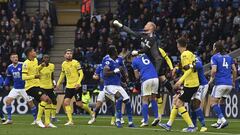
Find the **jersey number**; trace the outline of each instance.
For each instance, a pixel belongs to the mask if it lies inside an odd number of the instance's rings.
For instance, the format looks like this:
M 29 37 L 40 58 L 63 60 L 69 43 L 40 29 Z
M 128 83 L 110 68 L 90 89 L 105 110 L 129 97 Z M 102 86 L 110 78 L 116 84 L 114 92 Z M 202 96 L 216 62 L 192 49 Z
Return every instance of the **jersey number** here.
M 223 65 L 222 66 L 228 69 L 228 63 L 227 63 L 225 58 L 223 58 Z
M 143 64 L 147 65 L 150 64 L 150 60 L 148 59 L 144 59 L 144 57 L 142 57 L 142 60 Z

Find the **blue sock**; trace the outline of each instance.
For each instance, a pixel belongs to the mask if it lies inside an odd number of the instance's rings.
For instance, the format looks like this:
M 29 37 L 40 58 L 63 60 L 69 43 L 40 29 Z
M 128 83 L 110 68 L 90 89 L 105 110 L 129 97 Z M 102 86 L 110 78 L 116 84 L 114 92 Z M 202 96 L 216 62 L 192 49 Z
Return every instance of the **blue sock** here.
M 122 105 L 122 98 L 119 98 L 116 102 L 116 116 L 117 120 L 120 120 L 122 117 L 122 111 L 121 113 Z
M 212 106 L 213 110 L 216 114 L 219 119 L 223 118 L 224 117 L 218 104 L 216 104 Z
M 218 105 L 220 106 L 223 116 L 225 116 L 225 106 L 227 105 L 223 104 Z
M 3 113 L 2 108 L 0 108 L 0 116 L 2 120 L 4 118 L 4 114 Z
M 128 118 L 128 122 L 133 122 L 132 114 L 132 110 L 130 101 L 129 100 L 125 103 L 126 106 L 126 110 Z
M 142 107 L 142 114 L 144 119 L 144 123 L 148 123 L 148 104 L 143 104 Z
M 195 110 L 196 114 L 196 115 L 198 118 L 198 119 L 200 122 L 203 128 L 204 126 L 205 128 L 205 121 L 203 112 L 201 108 L 199 106 L 199 108 Z
M 106 104 L 107 104 L 107 108 L 110 112 L 112 116 L 115 116 L 115 110 L 114 103 L 111 101 L 107 101 Z
M 191 112 L 191 118 L 193 123 L 196 128 L 197 125 L 197 115 L 195 111 L 193 109 Z
M 151 102 L 152 106 L 152 110 L 154 114 L 155 119 L 158 119 L 159 118 L 158 113 L 158 106 L 156 100 L 152 100 Z
M 11 114 L 12 108 L 12 106 L 11 105 L 7 105 L 6 108 L 8 116 L 8 120 L 12 120 Z
M 37 107 L 35 106 L 31 108 L 31 111 L 34 118 L 35 121 L 37 117 Z

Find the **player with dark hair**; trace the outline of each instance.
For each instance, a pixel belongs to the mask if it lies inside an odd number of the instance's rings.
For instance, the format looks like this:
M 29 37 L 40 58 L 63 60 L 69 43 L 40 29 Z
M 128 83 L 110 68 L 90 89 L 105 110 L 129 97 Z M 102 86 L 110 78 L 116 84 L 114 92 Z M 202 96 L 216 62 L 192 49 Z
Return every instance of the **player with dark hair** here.
M 73 52 L 71 49 L 67 49 L 64 54 L 65 60 L 62 64 L 62 69 L 59 80 L 58 80 L 56 88 L 58 91 L 60 87 L 60 85 L 63 81 L 64 77 L 66 76 L 67 85 L 66 86 L 64 101 L 64 104 L 66 111 L 68 119 L 68 122 L 64 124 L 67 126 L 73 125 L 72 113 L 72 109 L 70 105 L 71 100 L 73 97 L 74 96 L 76 101 L 76 105 L 80 107 L 88 112 L 91 112 L 91 110 L 88 106 L 87 104 L 83 104 L 82 101 L 82 96 L 81 83 L 83 79 L 84 75 L 80 63 L 72 58 L 73 56 Z
M 175 101 L 173 101 L 173 107 L 171 112 L 169 122 L 168 120 L 167 124 L 159 124 L 160 126 L 168 131 L 171 130 L 171 127 L 179 111 L 179 114 L 180 112 L 182 117 L 188 125 L 188 128 L 183 129 L 184 132 L 194 132 L 197 130 L 196 129 L 189 115 L 189 114 L 184 105 L 185 102 L 190 102 L 192 97 L 197 91 L 199 86 L 199 82 L 198 73 L 191 68 L 190 68 L 186 70 L 182 69 L 184 72 L 183 76 L 181 77 L 175 85 L 175 89 L 180 89 L 180 88 L 183 82 L 183 92 L 180 92 L 180 94 L 176 94 L 175 97 L 174 95 Z M 177 47 L 181 54 L 181 63 L 182 67 L 186 66 L 195 62 L 195 55 L 191 52 L 187 50 L 187 42 L 185 38 L 179 38 L 177 41 Z
M 9 90 L 9 87 L 11 79 L 13 80 L 13 88 L 9 93 L 7 97 L 6 104 L 6 108 L 8 116 L 8 117 L 7 121 L 3 123 L 3 125 L 12 124 L 12 108 L 11 104 L 16 98 L 20 96 L 24 98 L 25 101 L 27 101 L 29 106 L 30 106 L 32 113 L 34 117 L 34 122 L 31 124 L 35 124 L 35 122 L 37 115 L 37 107 L 34 105 L 32 97 L 28 96 L 24 88 L 25 83 L 22 79 L 22 67 L 23 63 L 18 61 L 18 55 L 14 53 L 10 55 L 10 59 L 12 62 L 13 63 L 9 65 L 6 72 L 7 76 L 4 84 L 5 88 Z
M 46 95 L 44 90 L 41 88 L 40 87 L 40 80 L 39 82 L 40 76 L 40 72 L 42 68 L 47 64 L 45 63 L 40 64 L 42 65 L 38 65 L 38 61 L 36 58 L 36 53 L 33 48 L 30 47 L 25 50 L 25 55 L 27 56 L 27 60 L 24 61 L 22 69 L 22 79 L 25 80 L 25 88 L 28 95 L 34 97 L 35 100 L 39 102 L 37 120 L 36 118 L 36 123 L 38 126 L 43 128 L 46 127 L 56 128 L 57 127 L 53 125 L 50 120 L 51 108 L 52 108 L 51 103 L 52 102 L 50 98 Z M 45 114 L 45 126 L 42 122 L 41 118 L 43 113 Z
M 216 124 L 210 125 L 218 129 L 224 128 L 224 127 L 228 126 L 228 123 L 223 114 L 220 107 L 219 106 L 220 100 L 221 100 L 227 97 L 230 93 L 233 87 L 234 88 L 235 87 L 235 83 L 237 74 L 237 71 L 232 57 L 227 54 L 225 52 L 223 44 L 219 41 L 220 42 L 216 42 L 213 46 L 213 50 L 215 54 L 211 57 L 211 63 L 212 67 L 211 72 L 211 77 L 209 83 L 210 83 L 214 82 L 214 86 L 211 95 L 211 106 L 216 114 L 218 118 L 218 120 Z
M 100 91 L 97 98 L 96 107 L 94 109 L 94 113 L 92 117 L 88 122 L 89 125 L 93 124 L 96 120 L 97 116 L 104 101 L 106 101 L 107 106 L 111 113 L 112 117 L 111 121 L 111 125 L 115 125 L 115 108 L 114 101 L 115 103 L 115 98 L 112 96 L 105 95 L 104 88 L 103 73 L 103 69 L 102 64 L 99 64 L 93 76 L 93 80 L 94 79 L 99 81 L 100 89 Z
M 55 122 L 57 121 L 56 116 L 56 109 L 57 103 L 56 96 L 53 90 L 56 85 L 56 81 L 54 79 L 54 75 L 55 65 L 52 63 L 50 63 L 50 59 L 49 55 L 45 55 L 47 54 L 43 55 L 42 62 L 43 63 L 46 65 L 41 69 L 40 74 L 40 88 L 42 88 L 45 92 L 47 96 L 51 99 L 52 103 L 51 106 L 52 104 L 51 117 L 53 122 Z
M 108 53 L 109 57 L 105 57 L 102 62 L 103 70 L 104 87 L 104 91 L 106 95 L 115 96 L 115 97 L 117 100 L 121 100 L 125 103 L 128 117 L 129 125 L 129 127 L 134 127 L 132 116 L 132 110 L 130 100 L 130 98 L 126 92 L 122 87 L 121 85 L 120 72 L 120 66 L 118 62 L 116 62 L 117 57 L 118 59 L 118 54 L 115 46 L 110 46 L 108 49 Z M 121 122 L 122 114 L 121 110 L 122 104 L 122 102 L 117 102 L 116 105 L 116 123 L 117 127 L 121 128 L 122 126 Z

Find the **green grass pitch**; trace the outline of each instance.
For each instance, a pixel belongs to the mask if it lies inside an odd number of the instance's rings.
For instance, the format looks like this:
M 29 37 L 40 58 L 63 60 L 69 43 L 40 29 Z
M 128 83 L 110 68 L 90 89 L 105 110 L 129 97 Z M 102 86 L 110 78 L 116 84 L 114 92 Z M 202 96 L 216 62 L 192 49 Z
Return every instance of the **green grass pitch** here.
M 62 115 L 63 116 L 58 116 L 59 121 L 57 123 L 53 123 L 59 128 L 53 129 L 50 128 L 42 129 L 36 126 L 30 125 L 33 119 L 31 115 L 13 115 L 13 125 L 0 125 L 0 135 L 176 135 L 196 134 L 223 135 L 233 135 L 240 134 L 240 120 L 236 119 L 228 119 L 229 125 L 227 128 L 218 130 L 210 127 L 210 124 L 216 121 L 215 119 L 206 119 L 208 130 L 207 132 L 203 133 L 198 132 L 194 133 L 186 133 L 180 132 L 182 128 L 186 127 L 185 123 L 180 117 L 175 121 L 171 132 L 167 132 L 159 127 L 160 126 L 155 127 L 149 126 L 145 128 L 141 128 L 139 127 L 141 119 L 142 118 L 138 116 L 134 118 L 134 122 L 137 127 L 135 128 L 128 128 L 126 124 L 124 126 L 124 128 L 119 129 L 114 126 L 110 126 L 110 117 L 104 116 L 99 116 L 95 124 L 93 125 L 86 125 L 90 117 L 88 116 L 74 116 L 74 120 L 75 124 L 74 126 L 64 126 L 64 124 L 67 120 L 66 116 Z M 162 122 L 167 122 L 167 118 L 163 118 Z M 127 118 L 125 118 L 125 124 L 127 122 Z M 153 119 L 150 119 L 150 123 L 151 121 Z

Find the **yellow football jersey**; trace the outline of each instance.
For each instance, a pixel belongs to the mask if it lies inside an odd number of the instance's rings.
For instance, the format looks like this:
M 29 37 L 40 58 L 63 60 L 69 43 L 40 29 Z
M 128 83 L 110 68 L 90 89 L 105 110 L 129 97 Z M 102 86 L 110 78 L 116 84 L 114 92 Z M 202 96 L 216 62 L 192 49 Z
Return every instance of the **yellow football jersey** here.
M 181 83 L 182 82 L 184 81 L 184 87 L 190 87 L 188 88 L 197 87 L 199 86 L 199 82 L 198 73 L 193 71 L 193 69 L 191 69 L 187 70 L 188 71 L 182 70 L 184 71 L 184 75 L 180 78 Z M 181 63 L 182 67 L 187 66 L 185 65 L 193 64 L 193 63 L 195 60 L 195 56 L 192 52 L 188 51 L 184 51 L 181 55 Z
M 40 71 L 40 87 L 44 89 L 51 89 L 53 88 L 53 84 L 52 75 L 55 69 L 55 68 L 54 64 L 50 63 L 49 64 L 47 67 L 43 67 Z
M 83 73 L 81 77 L 80 74 L 78 71 L 81 70 L 81 66 L 79 62 L 75 60 L 71 60 L 73 61 L 64 61 L 62 64 L 62 69 L 59 80 L 58 81 L 57 85 L 59 86 L 62 82 L 65 76 L 66 76 L 66 79 L 67 83 L 66 88 L 75 88 L 76 83 L 77 84 L 80 84 L 83 76 Z
M 22 69 L 22 79 L 25 80 L 25 89 L 27 90 L 33 87 L 39 87 L 39 79 L 35 79 L 35 75 L 39 75 L 39 70 L 38 61 L 36 58 L 32 61 L 28 59 L 24 61 Z

